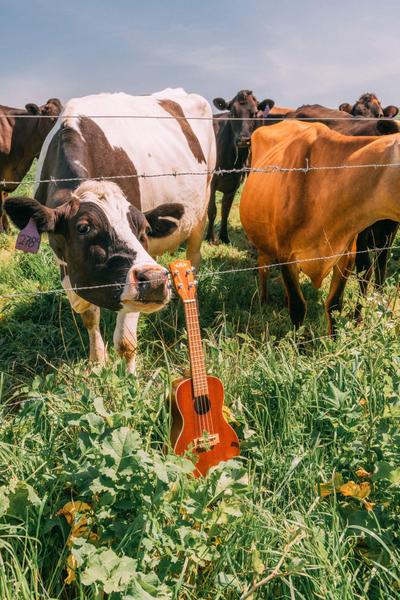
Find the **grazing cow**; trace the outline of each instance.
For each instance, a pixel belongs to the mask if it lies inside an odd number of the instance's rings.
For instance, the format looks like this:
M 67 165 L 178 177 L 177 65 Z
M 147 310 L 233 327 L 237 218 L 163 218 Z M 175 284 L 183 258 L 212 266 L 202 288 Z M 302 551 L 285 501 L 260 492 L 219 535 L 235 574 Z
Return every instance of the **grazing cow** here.
M 166 271 L 153 259 L 166 251 L 172 252 L 187 239 L 187 255 L 195 265 L 199 263 L 211 181 L 208 171 L 214 169 L 216 152 L 211 108 L 205 99 L 195 94 L 187 94 L 183 89 L 167 89 L 149 96 L 130 96 L 124 93 L 95 95 L 71 100 L 67 104 L 56 127 L 48 137 L 43 147 L 38 164 L 38 179 L 77 179 L 86 181 L 55 181 L 39 184 L 34 198 L 10 198 L 5 204 L 7 212 L 18 227 L 22 229 L 32 217 L 39 230 L 48 232 L 50 244 L 61 267 L 62 283 L 73 309 L 81 315 L 89 334 L 91 359 L 104 363 L 106 354 L 99 328 L 100 306 L 118 312 L 114 340 L 118 353 L 126 358 L 128 371 L 135 371 L 136 332 L 139 313 L 159 310 L 168 302 L 170 295 Z M 145 118 L 104 118 L 113 115 L 131 115 Z M 178 176 L 180 172 L 192 174 Z M 77 293 L 70 289 L 81 288 Z
M 347 137 L 319 123 L 303 123 L 292 119 L 275 126 L 259 128 L 252 136 L 252 167 L 265 168 L 270 165 L 279 165 L 286 168 L 304 168 L 308 162 L 313 167 L 334 167 L 344 165 L 355 168 L 290 172 L 250 173 L 243 190 L 240 206 L 241 221 L 250 240 L 257 248 L 259 255 L 261 293 L 264 297 L 268 269 L 263 269 L 274 262 L 285 263 L 281 268 L 292 322 L 298 328 L 304 321 L 306 305 L 299 283 L 299 273 L 303 270 L 317 289 L 333 268 L 333 275 L 326 305 L 330 333 L 333 329 L 332 311 L 341 309 L 345 284 L 354 262 L 354 255 L 336 256 L 345 253 L 351 253 L 355 247 L 356 236 L 376 221 L 386 218 L 400 221 L 400 206 L 395 191 L 400 182 L 398 169 L 381 167 L 357 168 L 361 165 L 386 164 L 400 161 L 400 148 L 397 135 L 362 137 Z
M 375 278 L 375 287 L 380 288 L 385 281 L 388 256 L 398 228 L 398 223 L 387 219 L 375 223 L 359 234 L 357 241 L 357 252 L 355 261 L 361 293 L 361 297 L 365 297 L 374 266 Z M 305 105 L 288 114 L 287 118 L 305 119 L 323 123 L 332 129 L 345 135 L 358 136 L 387 135 L 399 132 L 399 125 L 398 121 L 387 119 L 375 118 L 372 110 L 368 114 L 366 104 L 364 104 L 364 116 L 371 118 L 354 118 L 350 113 L 331 109 L 318 105 Z M 374 248 L 382 248 L 373 261 L 368 250 Z M 359 320 L 361 313 L 361 304 L 357 303 L 355 317 Z M 359 101 L 368 96 L 368 94 L 364 94 Z M 370 103 L 369 107 L 373 108 L 377 105 Z
M 400 109 L 396 106 L 390 105 L 384 108 L 383 109 L 381 103 L 375 94 L 371 93 L 363 93 L 354 105 L 347 103 L 343 103 L 339 106 L 339 110 L 346 112 L 353 116 L 363 117 L 383 118 L 381 117 L 394 118 L 398 113 Z
M 7 194 L 15 190 L 19 183 L 11 184 L 2 184 L 1 180 L 20 182 L 29 170 L 33 161 L 39 154 L 43 143 L 47 135 L 53 126 L 57 116 L 61 111 L 62 107 L 59 99 L 50 99 L 40 107 L 32 103 L 26 105 L 25 110 L 3 106 L 0 106 L 0 233 L 9 229 L 7 218 L 3 210 L 3 201 Z
M 245 166 L 249 154 L 250 138 L 257 124 L 254 117 L 261 116 L 260 111 L 266 115 L 275 102 L 268 99 L 258 102 L 251 90 L 240 90 L 232 100 L 228 102 L 222 98 L 215 98 L 213 102 L 217 109 L 228 111 L 214 116 L 214 127 L 217 145 L 217 159 L 216 168 L 225 170 L 240 169 Z M 215 174 L 212 180 L 210 200 L 208 210 L 209 223 L 206 238 L 211 243 L 217 243 L 214 226 L 217 211 L 215 198 L 216 190 L 223 193 L 221 213 L 220 241 L 226 244 L 230 243 L 228 232 L 228 219 L 235 194 L 243 177 L 243 173 L 228 173 L 219 175 Z

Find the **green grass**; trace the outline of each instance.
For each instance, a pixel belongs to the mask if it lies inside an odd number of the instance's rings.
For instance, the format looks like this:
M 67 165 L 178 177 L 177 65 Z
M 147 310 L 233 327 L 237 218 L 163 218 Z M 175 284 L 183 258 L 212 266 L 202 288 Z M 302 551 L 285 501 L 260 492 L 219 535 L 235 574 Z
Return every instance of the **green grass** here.
M 171 381 L 188 364 L 182 310 L 177 298 L 161 313 L 142 318 L 139 333 L 138 377 L 133 381 L 111 348 L 114 314 L 103 311 L 102 330 L 111 350 L 106 368 L 93 368 L 87 361 L 88 345 L 86 333 L 63 295 L 30 296 L 25 292 L 59 288 L 58 272 L 46 242 L 35 257 L 13 252 L 14 234 L 0 238 L 0 295 L 20 294 L 1 300 L 0 329 L 1 380 L 0 469 L 0 599 L 64 598 L 69 599 L 237 599 L 252 583 L 270 575 L 283 556 L 279 571 L 252 598 L 347 600 L 400 598 L 399 544 L 400 348 L 396 282 L 393 274 L 382 297 L 368 303 L 363 324 L 357 328 L 349 318 L 354 307 L 357 288 L 354 281 L 348 286 L 344 312 L 336 339 L 314 339 L 327 334 L 322 300 L 327 288 L 317 293 L 305 280 L 304 286 L 308 304 L 307 324 L 296 336 L 290 326 L 278 270 L 271 273 L 269 307 L 260 307 L 254 271 L 200 278 L 199 303 L 209 372 L 221 377 L 241 442 L 241 459 L 219 467 L 202 482 L 187 477 L 188 463 L 162 451 L 168 441 L 170 419 L 167 400 Z M 231 221 L 232 247 L 203 245 L 203 273 L 250 266 L 256 263 L 240 228 L 236 201 Z M 88 539 L 88 530 L 71 546 L 78 564 L 75 583 L 64 584 L 70 527 L 58 511 L 71 500 L 88 502 L 92 507 L 87 526 L 99 539 Z M 341 482 L 369 483 L 368 505 L 357 497 L 345 496 L 338 490 L 325 498 L 318 495 L 319 484 L 335 481 L 338 489 Z M 355 473 L 360 467 L 373 475 L 364 480 Z

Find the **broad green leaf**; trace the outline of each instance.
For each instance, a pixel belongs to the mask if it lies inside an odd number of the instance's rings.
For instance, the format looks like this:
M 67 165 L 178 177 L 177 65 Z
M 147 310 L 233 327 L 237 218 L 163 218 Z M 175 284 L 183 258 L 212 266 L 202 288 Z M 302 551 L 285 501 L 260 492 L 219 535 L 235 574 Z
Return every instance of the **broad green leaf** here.
M 27 509 L 31 506 L 40 506 L 40 499 L 36 493 L 32 486 L 23 481 L 19 481 L 16 485 L 14 491 L 9 494 L 8 498 L 9 502 L 8 513 L 19 518 L 25 518 Z
M 373 475 L 372 479 L 375 481 L 383 479 L 389 480 L 394 486 L 400 484 L 400 467 L 396 467 L 392 465 L 386 461 L 380 461 L 377 466 L 378 466 L 377 472 Z
M 103 398 L 99 397 L 96 397 L 93 402 L 93 404 L 97 414 L 102 417 L 107 418 L 112 416 L 111 413 L 107 412 L 107 411 L 104 406 Z

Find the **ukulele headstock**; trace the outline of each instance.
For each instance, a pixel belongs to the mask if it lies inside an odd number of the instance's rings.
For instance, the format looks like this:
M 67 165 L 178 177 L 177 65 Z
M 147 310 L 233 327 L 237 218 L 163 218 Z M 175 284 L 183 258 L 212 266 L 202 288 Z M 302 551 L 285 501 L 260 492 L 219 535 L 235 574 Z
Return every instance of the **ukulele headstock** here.
M 197 282 L 195 278 L 195 269 L 189 260 L 176 260 L 169 264 L 169 268 L 173 279 L 174 284 L 178 294 L 183 302 L 190 300 L 194 300 L 196 297 L 196 290 Z

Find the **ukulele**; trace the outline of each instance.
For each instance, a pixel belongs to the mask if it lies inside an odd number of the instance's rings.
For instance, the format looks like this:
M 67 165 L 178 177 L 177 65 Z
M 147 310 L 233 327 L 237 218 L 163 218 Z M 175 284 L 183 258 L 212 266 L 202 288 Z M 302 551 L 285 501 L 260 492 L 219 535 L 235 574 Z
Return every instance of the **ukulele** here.
M 191 372 L 191 377 L 184 377 L 173 382 L 171 443 L 176 454 L 180 455 L 190 451 L 197 455 L 194 472 L 195 477 L 206 474 L 210 467 L 239 455 L 239 442 L 236 433 L 226 420 L 223 414 L 224 391 L 222 383 L 217 377 L 207 376 L 201 338 L 196 291 L 197 282 L 194 277 L 194 270 L 189 260 L 175 260 L 169 266 L 177 292 L 183 302 L 187 329 Z

